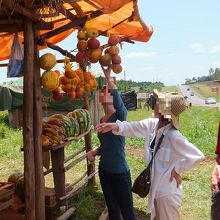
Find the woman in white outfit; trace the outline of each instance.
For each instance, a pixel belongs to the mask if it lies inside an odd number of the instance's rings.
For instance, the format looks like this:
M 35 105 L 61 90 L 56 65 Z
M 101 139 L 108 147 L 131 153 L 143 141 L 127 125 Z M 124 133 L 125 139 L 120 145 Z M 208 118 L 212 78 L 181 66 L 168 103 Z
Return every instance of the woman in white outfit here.
M 197 164 L 204 159 L 204 154 L 195 146 L 186 139 L 179 131 L 179 114 L 184 111 L 186 107 L 185 100 L 183 96 L 176 94 L 166 94 L 158 93 L 155 89 L 154 94 L 156 101 L 156 105 L 154 109 L 154 114 L 158 116 L 158 118 L 151 118 L 136 122 L 116 121 L 116 123 L 103 123 L 96 126 L 97 130 L 104 133 L 112 130 L 113 134 L 125 136 L 145 138 L 145 158 L 148 164 L 154 151 L 151 147 L 154 140 L 156 146 L 162 134 L 164 135 L 161 145 L 155 156 L 151 170 L 151 188 L 148 197 L 148 204 L 151 214 L 151 219 L 156 220 L 176 220 L 180 219 L 179 210 L 181 203 L 182 194 L 180 185 L 181 181 L 180 174 L 185 171 L 192 169 Z

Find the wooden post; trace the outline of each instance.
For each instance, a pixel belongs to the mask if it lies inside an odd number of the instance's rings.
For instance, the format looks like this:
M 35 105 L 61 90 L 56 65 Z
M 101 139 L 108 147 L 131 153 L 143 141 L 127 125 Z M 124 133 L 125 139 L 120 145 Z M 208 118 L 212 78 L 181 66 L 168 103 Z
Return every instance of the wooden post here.
M 51 158 L 53 173 L 54 182 L 56 198 L 59 206 L 65 205 L 66 201 L 60 201 L 59 198 L 65 195 L 65 180 L 64 163 L 64 147 L 54 150 L 51 150 Z
M 40 69 L 38 61 L 39 59 L 39 52 L 37 43 L 38 37 L 38 32 L 35 30 L 33 30 L 34 40 L 34 72 L 33 81 L 34 79 L 33 85 L 34 83 L 33 91 L 34 97 L 33 95 L 34 104 L 33 102 L 34 110 L 34 122 L 33 126 L 34 132 L 34 140 L 35 172 L 35 185 L 36 183 L 35 189 L 36 195 L 35 199 L 36 215 L 36 219 L 45 220 L 45 184 L 43 170 L 42 148 L 41 138 L 42 130 L 42 99 L 41 92 L 40 73 Z
M 85 142 L 86 152 L 87 152 L 91 150 L 92 150 L 92 136 L 91 131 L 86 135 L 85 136 Z M 95 172 L 95 164 L 94 162 L 90 163 L 89 164 L 87 159 L 87 174 L 88 176 L 93 173 Z M 85 106 L 85 109 L 89 110 L 89 103 L 88 96 L 89 95 L 85 94 L 84 93 L 83 98 Z M 89 184 L 94 185 L 96 184 L 95 175 L 89 180 Z
M 34 148 L 34 144 L 33 119 L 33 78 L 34 49 L 34 42 L 32 25 L 32 21 L 26 18 L 24 20 L 24 89 L 23 104 L 24 108 L 23 121 L 23 129 L 24 151 L 24 168 L 25 190 L 25 220 L 35 220 L 35 179 Z

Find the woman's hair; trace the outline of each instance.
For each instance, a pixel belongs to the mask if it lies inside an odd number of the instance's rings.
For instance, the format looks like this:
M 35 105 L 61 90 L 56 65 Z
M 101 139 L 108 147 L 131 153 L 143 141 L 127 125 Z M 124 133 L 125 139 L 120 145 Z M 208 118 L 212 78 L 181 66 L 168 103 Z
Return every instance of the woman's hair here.
M 160 117 L 162 122 L 167 122 L 165 121 L 170 122 L 170 119 L 164 117 L 164 115 L 160 114 Z

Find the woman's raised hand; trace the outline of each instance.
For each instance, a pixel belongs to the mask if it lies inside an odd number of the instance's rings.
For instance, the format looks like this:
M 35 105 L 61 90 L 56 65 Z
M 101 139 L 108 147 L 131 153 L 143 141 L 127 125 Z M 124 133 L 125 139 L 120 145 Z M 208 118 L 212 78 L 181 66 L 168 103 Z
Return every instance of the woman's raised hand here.
M 101 66 L 105 76 L 108 81 L 110 78 L 112 66 L 110 65 L 106 68 L 105 68 L 102 66 Z

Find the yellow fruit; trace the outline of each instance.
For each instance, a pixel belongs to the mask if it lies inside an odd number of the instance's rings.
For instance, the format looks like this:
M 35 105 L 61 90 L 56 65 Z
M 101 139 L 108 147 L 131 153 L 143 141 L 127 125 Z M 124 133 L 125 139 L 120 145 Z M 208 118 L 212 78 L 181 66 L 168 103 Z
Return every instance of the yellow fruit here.
M 95 28 L 87 28 L 86 31 L 88 37 L 91 38 L 96 38 L 98 35 L 98 30 Z
M 56 64 L 56 59 L 55 55 L 54 55 L 50 53 L 45 53 L 47 54 L 42 55 L 39 60 L 39 64 L 40 68 L 45 69 L 43 70 L 48 70 L 48 71 L 52 69 Z
M 51 91 L 57 88 L 58 86 L 59 88 L 59 78 L 58 74 L 54 71 L 46 71 L 42 74 L 41 78 L 41 82 L 43 86 L 43 88 L 47 89 L 47 90 Z
M 84 87 L 85 93 L 89 93 L 91 90 L 91 88 L 89 84 L 87 82 Z

